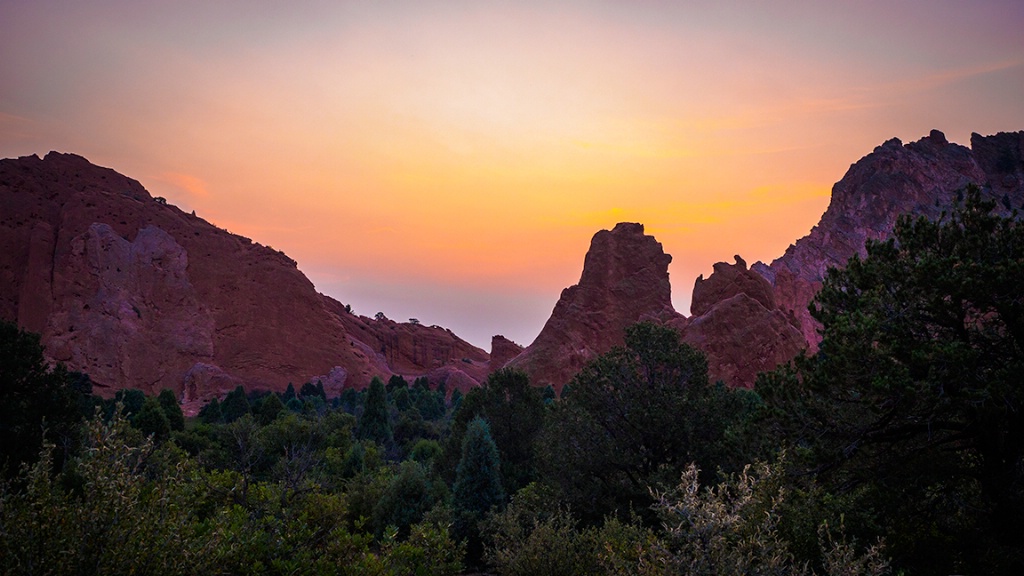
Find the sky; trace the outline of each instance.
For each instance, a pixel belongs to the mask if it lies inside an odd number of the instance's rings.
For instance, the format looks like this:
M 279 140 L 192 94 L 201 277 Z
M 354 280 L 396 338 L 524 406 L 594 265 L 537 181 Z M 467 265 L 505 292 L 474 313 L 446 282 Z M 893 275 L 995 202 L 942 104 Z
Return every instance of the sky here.
M 694 279 L 734 256 L 769 262 L 810 230 L 828 205 L 830 189 L 853 163 L 892 136 L 912 142 L 939 128 L 953 142 L 969 145 L 970 134 L 1024 130 L 1024 3 L 1018 0 L 754 1 L 386 1 L 0 0 L 0 158 L 68 151 L 137 179 L 152 193 L 217 225 L 289 254 L 319 290 L 365 314 L 440 325 L 487 350 L 495 333 L 529 345 L 540 331 L 562 289 L 578 281 L 591 236 L 622 221 L 641 222 L 672 257 L 673 305 L 687 315 Z

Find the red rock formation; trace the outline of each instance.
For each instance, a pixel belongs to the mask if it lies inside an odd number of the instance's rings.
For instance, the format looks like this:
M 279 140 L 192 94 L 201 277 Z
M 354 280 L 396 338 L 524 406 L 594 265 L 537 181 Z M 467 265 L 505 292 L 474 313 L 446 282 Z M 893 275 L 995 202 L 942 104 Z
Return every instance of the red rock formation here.
M 963 188 L 970 183 L 983 185 L 1006 213 L 1002 203 L 1018 208 L 1024 199 L 1024 165 L 1021 161 L 1023 132 L 984 137 L 973 134 L 972 145 L 978 152 L 959 145 L 949 143 L 941 132 L 932 131 L 930 136 L 903 146 L 898 139 L 889 140 L 856 163 L 833 188 L 830 205 L 817 225 L 769 266 L 757 262 L 752 268 L 773 283 L 777 305 L 793 314 L 804 337 L 813 352 L 819 340 L 818 327 L 806 308 L 819 289 L 827 268 L 841 266 L 854 254 L 864 255 L 865 241 L 889 239 L 898 216 L 906 213 L 935 219 L 952 206 Z
M 580 282 L 563 290 L 551 316 L 534 342 L 506 366 L 522 369 L 530 375 L 532 383 L 539 386 L 552 385 L 559 391 L 587 361 L 623 343 L 624 329 L 635 322 L 646 319 L 667 320 L 678 317 L 671 304 L 669 277 L 667 269 L 672 257 L 663 252 L 661 244 L 651 236 L 645 235 L 642 224 L 619 223 L 611 231 L 603 230 L 594 235 L 585 260 Z
M 708 359 L 710 377 L 714 382 L 720 380 L 731 386 L 751 387 L 759 372 L 772 369 L 791 359 L 806 347 L 806 342 L 790 316 L 776 305 L 771 285 L 765 278 L 747 268 L 742 258 L 735 256 L 736 264 L 717 263 L 711 276 L 706 280 L 701 276 L 696 279 L 691 309 L 693 316 L 683 325 L 677 325 L 684 340 L 704 352 Z
M 451 364 L 477 381 L 487 374 L 488 355 L 442 329 L 359 320 L 337 311 L 340 305 L 318 294 L 308 280 L 285 254 L 230 233 L 151 197 L 139 183 L 75 155 L 51 153 L 43 159 L 34 156 L 0 161 L 0 286 L 0 316 L 42 334 L 47 357 L 90 374 L 100 392 L 136 387 L 152 394 L 169 387 L 192 406 L 241 384 L 251 388 L 283 390 L 289 382 L 304 382 L 318 375 L 329 375 L 333 386 L 364 386 L 373 375 L 422 374 Z
M 831 204 L 816 227 L 769 266 L 759 262 L 749 270 L 738 255 L 735 264 L 716 263 L 712 276 L 696 279 L 689 319 L 675 314 L 670 305 L 667 266 L 671 258 L 637 224 L 619 224 L 613 232 L 602 231 L 594 238 L 579 285 L 566 289 L 540 336 L 519 356 L 508 364 L 527 370 L 535 384 L 565 384 L 586 361 L 621 342 L 625 325 L 644 319 L 660 319 L 680 331 L 683 339 L 707 353 L 711 376 L 733 386 L 752 386 L 758 372 L 775 368 L 808 347 L 813 352 L 819 340 L 818 327 L 807 310 L 828 268 L 842 265 L 854 254 L 864 254 L 865 241 L 889 238 L 899 215 L 908 213 L 936 219 L 956 201 L 959 191 L 968 183 L 982 184 L 1004 212 L 1024 206 L 1024 132 L 972 137 L 972 150 L 948 142 L 942 133 L 934 130 L 928 137 L 905 146 L 893 138 L 854 165 L 834 188 Z M 658 249 L 640 248 L 638 237 Z
M 489 372 L 494 372 L 503 367 L 511 360 L 523 352 L 524 348 L 501 335 L 497 335 L 492 338 Z
M 488 374 L 489 354 L 461 339 L 450 330 L 439 326 L 426 326 L 415 322 L 401 323 L 385 318 L 378 320 L 352 314 L 342 305 L 329 297 L 323 296 L 328 307 L 360 349 L 360 353 L 368 357 L 379 373 L 387 372 L 401 375 L 408 380 L 449 368 L 459 370 L 476 383 L 483 381 Z

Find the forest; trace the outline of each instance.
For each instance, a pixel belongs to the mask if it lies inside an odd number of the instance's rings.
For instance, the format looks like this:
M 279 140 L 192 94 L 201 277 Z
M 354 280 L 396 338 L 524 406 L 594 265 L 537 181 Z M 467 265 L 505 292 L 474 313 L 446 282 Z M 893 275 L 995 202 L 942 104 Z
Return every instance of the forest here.
M 0 574 L 490 574 L 771 575 L 990 574 L 1024 573 L 1024 228 L 1015 217 L 1000 217 L 975 187 L 970 189 L 939 221 L 900 217 L 892 240 L 867 244 L 867 254 L 829 272 L 810 309 L 822 327 L 820 348 L 759 377 L 754 389 L 732 389 L 709 380 L 706 358 L 669 328 L 645 321 L 628 328 L 623 345 L 591 361 L 560 391 L 532 386 L 524 373 L 501 369 L 466 394 L 398 376 L 329 399 L 316 381 L 276 394 L 238 389 L 206 406 L 196 418 L 185 418 L 172 390 L 153 397 L 128 389 L 107 400 L 95 395 L 89 376 L 46 364 L 38 336 L 0 323 Z

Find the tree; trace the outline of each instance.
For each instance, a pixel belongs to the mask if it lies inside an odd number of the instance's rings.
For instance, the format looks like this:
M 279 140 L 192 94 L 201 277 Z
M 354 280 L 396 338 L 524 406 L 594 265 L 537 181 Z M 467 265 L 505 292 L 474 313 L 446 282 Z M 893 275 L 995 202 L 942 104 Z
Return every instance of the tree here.
M 458 465 L 456 480 L 453 490 L 454 504 L 457 509 L 469 512 L 480 517 L 494 507 L 504 503 L 505 494 L 501 481 L 499 456 L 497 448 L 491 436 L 487 422 L 481 418 L 476 418 L 468 425 L 462 449 L 462 457 Z
M 293 384 L 290 381 L 281 399 L 283 403 L 286 403 L 293 399 L 297 397 L 295 389 Z
M 167 439 L 170 433 L 171 429 L 168 419 L 163 410 L 159 401 L 151 397 L 146 399 L 141 409 L 131 418 L 131 422 L 134 427 L 139 429 L 142 433 L 148 436 L 153 436 L 155 442 L 161 442 Z
M 367 392 L 364 410 L 358 422 L 358 433 L 360 438 L 369 439 L 383 445 L 389 444 L 392 440 L 392 432 L 384 384 L 379 377 L 374 377 L 371 381 Z
M 223 418 L 220 401 L 216 398 L 213 398 L 210 402 L 203 406 L 198 415 L 201 421 L 207 424 L 213 424 L 221 422 Z
M 616 348 L 587 364 L 570 383 L 571 391 L 555 405 L 539 445 L 543 447 L 543 463 L 548 481 L 561 488 L 564 499 L 594 524 L 613 511 L 625 516 L 631 509 L 645 513 L 652 502 L 649 488 L 673 482 L 688 463 L 695 462 L 708 471 L 727 464 L 726 431 L 743 417 L 743 403 L 738 393 L 708 383 L 707 364 L 703 354 L 683 342 L 673 329 L 644 321 L 626 329 L 625 346 Z
M 537 478 L 536 461 L 536 443 L 544 421 L 544 405 L 540 390 L 530 385 L 528 377 L 523 371 L 511 369 L 502 369 L 490 375 L 481 387 L 472 389 L 459 405 L 452 419 L 450 434 L 445 443 L 445 452 L 436 463 L 437 469 L 445 478 L 454 478 L 456 467 L 461 456 L 462 444 L 469 424 L 476 416 L 487 420 L 491 435 L 497 447 L 501 461 L 503 486 L 511 493 Z
M 486 421 L 478 417 L 469 423 L 462 446 L 462 456 L 458 464 L 455 483 L 453 487 L 453 506 L 455 514 L 454 531 L 455 535 L 467 541 L 467 563 L 476 564 L 481 560 L 483 553 L 483 545 L 480 535 L 480 524 L 487 513 L 504 505 L 505 493 L 501 482 L 500 459 Z
M 379 536 L 391 525 L 398 530 L 398 536 L 404 538 L 408 536 L 410 526 L 421 521 L 424 514 L 435 504 L 435 492 L 423 466 L 413 461 L 406 461 L 401 464 L 399 472 L 391 481 L 373 510 L 373 523 Z
M 236 389 L 229 393 L 221 404 L 220 408 L 224 422 L 229 423 L 233 422 L 244 415 L 250 413 L 250 405 L 245 391 L 243 387 L 239 385 Z
M 830 270 L 811 310 L 824 327 L 819 353 L 762 378 L 757 386 L 771 407 L 777 436 L 800 447 L 807 470 L 834 492 L 851 499 L 858 510 L 875 512 L 864 523 L 880 526 L 898 562 L 920 573 L 948 573 L 962 570 L 1003 573 L 1024 572 L 1024 387 L 1021 383 L 1024 365 L 1024 224 L 993 214 L 995 203 L 983 200 L 978 188 L 966 190 L 966 201 L 937 221 L 901 216 L 890 241 L 867 243 L 865 258 L 853 257 L 843 270 Z
M 316 397 L 320 397 L 325 403 L 327 399 L 325 391 L 321 382 L 319 380 L 316 384 L 309 382 L 304 383 L 299 392 L 299 397 L 304 399 Z
M 22 463 L 27 463 L 37 459 L 44 437 L 61 448 L 61 460 L 72 451 L 76 441 L 84 399 L 92 392 L 87 376 L 69 375 L 61 364 L 51 370 L 46 364 L 39 336 L 22 330 L 12 323 L 0 322 L 0 474 L 14 475 Z
M 254 412 L 259 423 L 263 425 L 267 425 L 277 419 L 280 414 L 286 410 L 285 405 L 276 394 L 268 394 L 257 403 Z
M 162 410 L 168 421 L 169 426 L 172 431 L 183 431 L 185 422 L 183 412 L 173 391 L 165 388 L 160 393 L 157 399 Z

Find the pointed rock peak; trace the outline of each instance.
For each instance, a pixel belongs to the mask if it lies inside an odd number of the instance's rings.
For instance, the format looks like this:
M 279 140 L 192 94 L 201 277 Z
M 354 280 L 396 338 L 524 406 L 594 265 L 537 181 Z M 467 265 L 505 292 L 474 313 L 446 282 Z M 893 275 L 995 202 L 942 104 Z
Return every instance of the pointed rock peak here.
M 643 225 L 638 223 L 619 223 L 611 230 L 602 230 L 595 234 L 585 258 L 584 267 L 579 284 L 564 289 L 549 319 L 535 341 L 508 365 L 527 371 L 535 385 L 551 384 L 559 389 L 589 360 L 623 343 L 624 328 L 644 319 L 668 320 L 679 316 L 672 307 L 668 268 L 671 258 L 653 236 L 644 234 Z
M 757 302 L 767 309 L 773 309 L 775 305 L 772 285 L 760 274 L 748 269 L 745 260 L 738 255 L 734 255 L 735 264 L 720 262 L 713 265 L 713 273 L 705 280 L 701 274 L 695 282 L 691 304 L 691 315 L 698 316 L 704 314 L 716 305 L 739 294 L 743 294 Z
M 933 129 L 927 138 L 929 140 L 934 144 L 939 145 L 945 145 L 949 143 L 945 136 L 943 132 Z
M 671 262 L 671 256 L 665 253 L 661 244 L 652 236 L 644 234 L 644 226 L 638 223 L 619 223 L 611 231 L 603 230 L 596 233 L 592 239 L 590 249 L 585 257 L 584 268 L 578 287 L 590 287 L 614 290 L 624 290 L 631 293 L 641 293 L 645 302 L 650 302 L 652 298 L 660 305 L 671 306 L 670 286 L 668 280 L 668 266 Z

